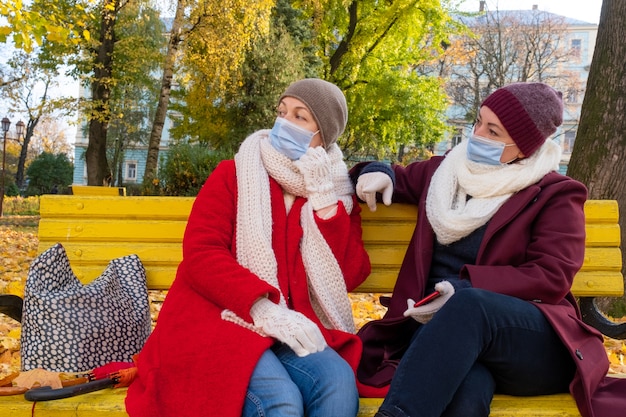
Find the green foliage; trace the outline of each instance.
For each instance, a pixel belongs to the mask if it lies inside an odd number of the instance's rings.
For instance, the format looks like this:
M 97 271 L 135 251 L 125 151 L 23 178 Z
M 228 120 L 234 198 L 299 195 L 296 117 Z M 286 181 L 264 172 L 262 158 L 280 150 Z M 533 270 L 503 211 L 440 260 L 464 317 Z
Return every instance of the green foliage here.
M 446 97 L 442 90 L 439 78 L 420 76 L 415 73 L 381 68 L 381 77 L 372 79 L 368 82 L 356 84 L 347 95 L 350 112 L 348 127 L 339 142 L 347 159 L 358 159 L 366 157 L 397 162 L 397 155 L 403 152 L 405 147 L 430 148 L 442 138 L 447 128 L 443 115 L 447 105 Z
M 277 0 L 272 13 L 272 22 L 273 30 L 281 30 L 282 27 L 289 35 L 293 44 L 298 47 L 304 66 L 303 70 L 305 78 L 318 77 L 324 72 L 324 65 L 320 57 L 319 45 L 315 41 L 316 33 L 313 26 L 313 21 L 306 16 L 304 10 L 293 7 L 296 2 L 289 0 Z M 288 50 L 291 45 L 279 43 L 272 46 L 274 51 L 278 45 Z M 290 61 L 286 61 L 292 66 L 294 64 Z
M 405 0 L 383 3 L 375 0 L 359 1 L 354 0 L 345 8 L 345 2 L 331 0 L 324 2 L 306 2 L 311 16 L 320 16 L 317 41 L 325 66 L 327 79 L 335 83 L 346 93 L 350 113 L 347 131 L 339 142 L 348 157 L 358 158 L 371 157 L 395 160 L 398 153 L 402 153 L 405 146 L 427 148 L 441 140 L 446 130 L 445 117 L 447 102 L 442 80 L 435 75 L 420 75 L 417 70 L 420 65 L 437 59 L 443 52 L 442 46 L 456 30 L 455 25 L 440 1 L 431 0 L 423 1 Z
M 18 196 L 20 195 L 20 191 L 16 184 L 15 183 L 11 183 L 6 189 L 5 195 L 8 196 Z
M 69 160 L 66 154 L 53 154 L 46 152 L 42 152 L 30 165 L 27 171 L 27 174 L 30 180 L 26 192 L 27 195 L 40 195 L 46 193 L 50 193 L 59 188 L 64 188 L 70 185 L 73 179 L 73 165 Z
M 161 167 L 159 171 L 159 186 L 163 194 L 167 195 L 184 196 L 196 196 L 209 175 L 222 160 L 232 157 L 232 154 L 210 150 L 206 145 L 200 144 L 188 144 L 182 143 L 170 147 L 167 160 Z

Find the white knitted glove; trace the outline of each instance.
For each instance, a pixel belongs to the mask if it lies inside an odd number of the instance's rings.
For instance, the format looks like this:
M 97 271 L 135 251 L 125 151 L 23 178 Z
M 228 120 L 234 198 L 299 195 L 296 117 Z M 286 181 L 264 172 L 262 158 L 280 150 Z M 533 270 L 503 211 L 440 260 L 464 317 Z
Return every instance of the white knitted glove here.
M 255 326 L 259 327 L 268 335 L 288 345 L 298 356 L 303 357 L 311 353 L 322 351 L 327 345 L 325 340 L 318 326 L 305 316 L 300 313 L 278 305 L 266 298 L 262 298 L 254 303 L 251 309 L 250 314 L 253 319 Z
M 312 207 L 315 211 L 337 204 L 338 199 L 334 189 L 334 185 L 332 179 L 331 167 L 332 163 L 326 151 L 320 146 L 316 147 L 309 147 L 306 153 L 298 160 L 293 162 L 303 175 L 309 201 Z
M 383 203 L 388 206 L 390 205 L 393 192 L 393 183 L 389 175 L 382 172 L 369 172 L 359 176 L 357 181 L 356 190 L 357 195 L 361 200 L 366 202 L 371 212 L 376 211 L 376 193 L 381 192 Z
M 435 290 L 441 294 L 440 296 L 429 303 L 418 307 L 414 307 L 415 301 L 411 299 L 407 299 L 407 309 L 404 313 L 405 317 L 411 317 L 420 323 L 425 324 L 431 320 L 434 315 L 449 299 L 455 292 L 454 288 L 450 282 L 446 281 L 441 281 L 435 285 Z

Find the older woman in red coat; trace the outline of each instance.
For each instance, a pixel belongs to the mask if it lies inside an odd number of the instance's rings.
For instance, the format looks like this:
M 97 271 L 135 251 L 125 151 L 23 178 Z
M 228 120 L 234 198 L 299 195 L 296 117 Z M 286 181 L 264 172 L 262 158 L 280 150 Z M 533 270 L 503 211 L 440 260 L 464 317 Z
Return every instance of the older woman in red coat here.
M 361 239 L 360 211 L 342 154 L 335 142 L 344 129 L 347 121 L 346 101 L 341 91 L 331 83 L 317 79 L 305 79 L 292 84 L 279 99 L 278 116 L 273 129 L 256 132 L 244 141 L 233 161 L 224 161 L 211 174 L 194 202 L 183 240 L 183 259 L 163 306 L 155 329 L 138 356 L 138 377 L 128 389 L 126 407 L 130 416 L 217 416 L 224 417 L 292 415 L 354 417 L 359 409 L 355 370 L 361 354 L 361 343 L 356 335 L 347 292 L 359 285 L 369 274 L 370 264 Z
M 583 417 L 620 417 L 626 411 L 626 380 L 607 378 L 608 362 L 600 333 L 583 323 L 570 287 L 583 262 L 585 243 L 584 204 L 588 193 L 582 184 L 557 172 L 561 148 L 548 138 L 562 122 L 563 108 L 561 94 L 543 83 L 515 83 L 496 90 L 482 103 L 472 136 L 442 157 L 391 168 L 378 163 L 358 165 L 351 173 L 358 178 L 357 195 L 375 209 L 377 192 L 387 205 L 392 201 L 416 204 L 420 213 L 385 318 L 365 325 L 359 333 L 365 348 L 357 373 L 362 396 L 386 396 L 377 417 L 487 417 L 494 392 L 522 396 L 572 392 Z M 416 300 L 436 292 L 439 296 L 429 303 L 415 307 Z

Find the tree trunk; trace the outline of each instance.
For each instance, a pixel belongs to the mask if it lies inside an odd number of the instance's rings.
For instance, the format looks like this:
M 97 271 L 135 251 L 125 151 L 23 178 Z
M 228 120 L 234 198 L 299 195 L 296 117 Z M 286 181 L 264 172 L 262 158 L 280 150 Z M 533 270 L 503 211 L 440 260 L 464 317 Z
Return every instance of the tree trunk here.
M 118 2 L 114 0 L 104 0 L 102 15 L 100 35 L 100 42 L 94 64 L 94 77 L 92 83 L 92 94 L 93 108 L 90 117 L 88 146 L 86 152 L 87 175 L 88 185 L 100 186 L 107 185 L 110 180 L 111 174 L 106 155 L 107 145 L 107 132 L 110 119 L 109 99 L 110 101 L 114 45 L 116 40 L 114 31 L 118 9 Z
M 626 57 L 626 1 L 618 0 L 603 0 L 595 49 L 591 65 L 581 112 L 581 116 L 574 147 L 568 169 L 568 175 L 579 180 L 588 186 L 590 199 L 617 199 L 621 212 L 626 212 L 626 128 L 626 68 L 624 64 Z M 621 229 L 621 241 L 626 243 L 626 216 L 621 215 L 619 222 Z M 626 272 L 626 259 L 623 259 L 623 273 Z M 622 256 L 626 256 L 626 251 L 622 251 Z
M 38 116 L 37 118 L 28 120 L 26 128 L 18 162 L 16 176 L 15 175 L 16 183 L 17 187 L 22 191 L 24 184 L 24 180 L 25 164 L 28 152 L 28 147 L 33 134 L 35 128 L 39 121 Z
M 177 0 L 177 6 L 174 20 L 172 26 L 167 52 L 164 64 L 161 89 L 149 140 L 148 151 L 143 180 L 144 188 L 151 189 L 153 180 L 156 176 L 160 143 L 169 103 L 175 61 L 177 57 L 179 46 L 182 40 L 181 33 L 184 16 L 184 12 L 185 0 Z

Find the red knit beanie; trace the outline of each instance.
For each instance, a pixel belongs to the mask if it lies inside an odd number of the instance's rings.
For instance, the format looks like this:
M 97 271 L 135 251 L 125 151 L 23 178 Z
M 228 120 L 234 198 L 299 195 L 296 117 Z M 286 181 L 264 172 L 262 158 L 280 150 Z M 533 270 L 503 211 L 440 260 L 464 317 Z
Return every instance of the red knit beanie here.
M 510 84 L 495 91 L 485 99 L 481 106 L 486 106 L 494 112 L 520 150 L 525 156 L 529 156 L 537 150 L 545 141 L 561 125 L 563 117 L 563 110 L 562 93 L 543 83 L 522 82 Z

